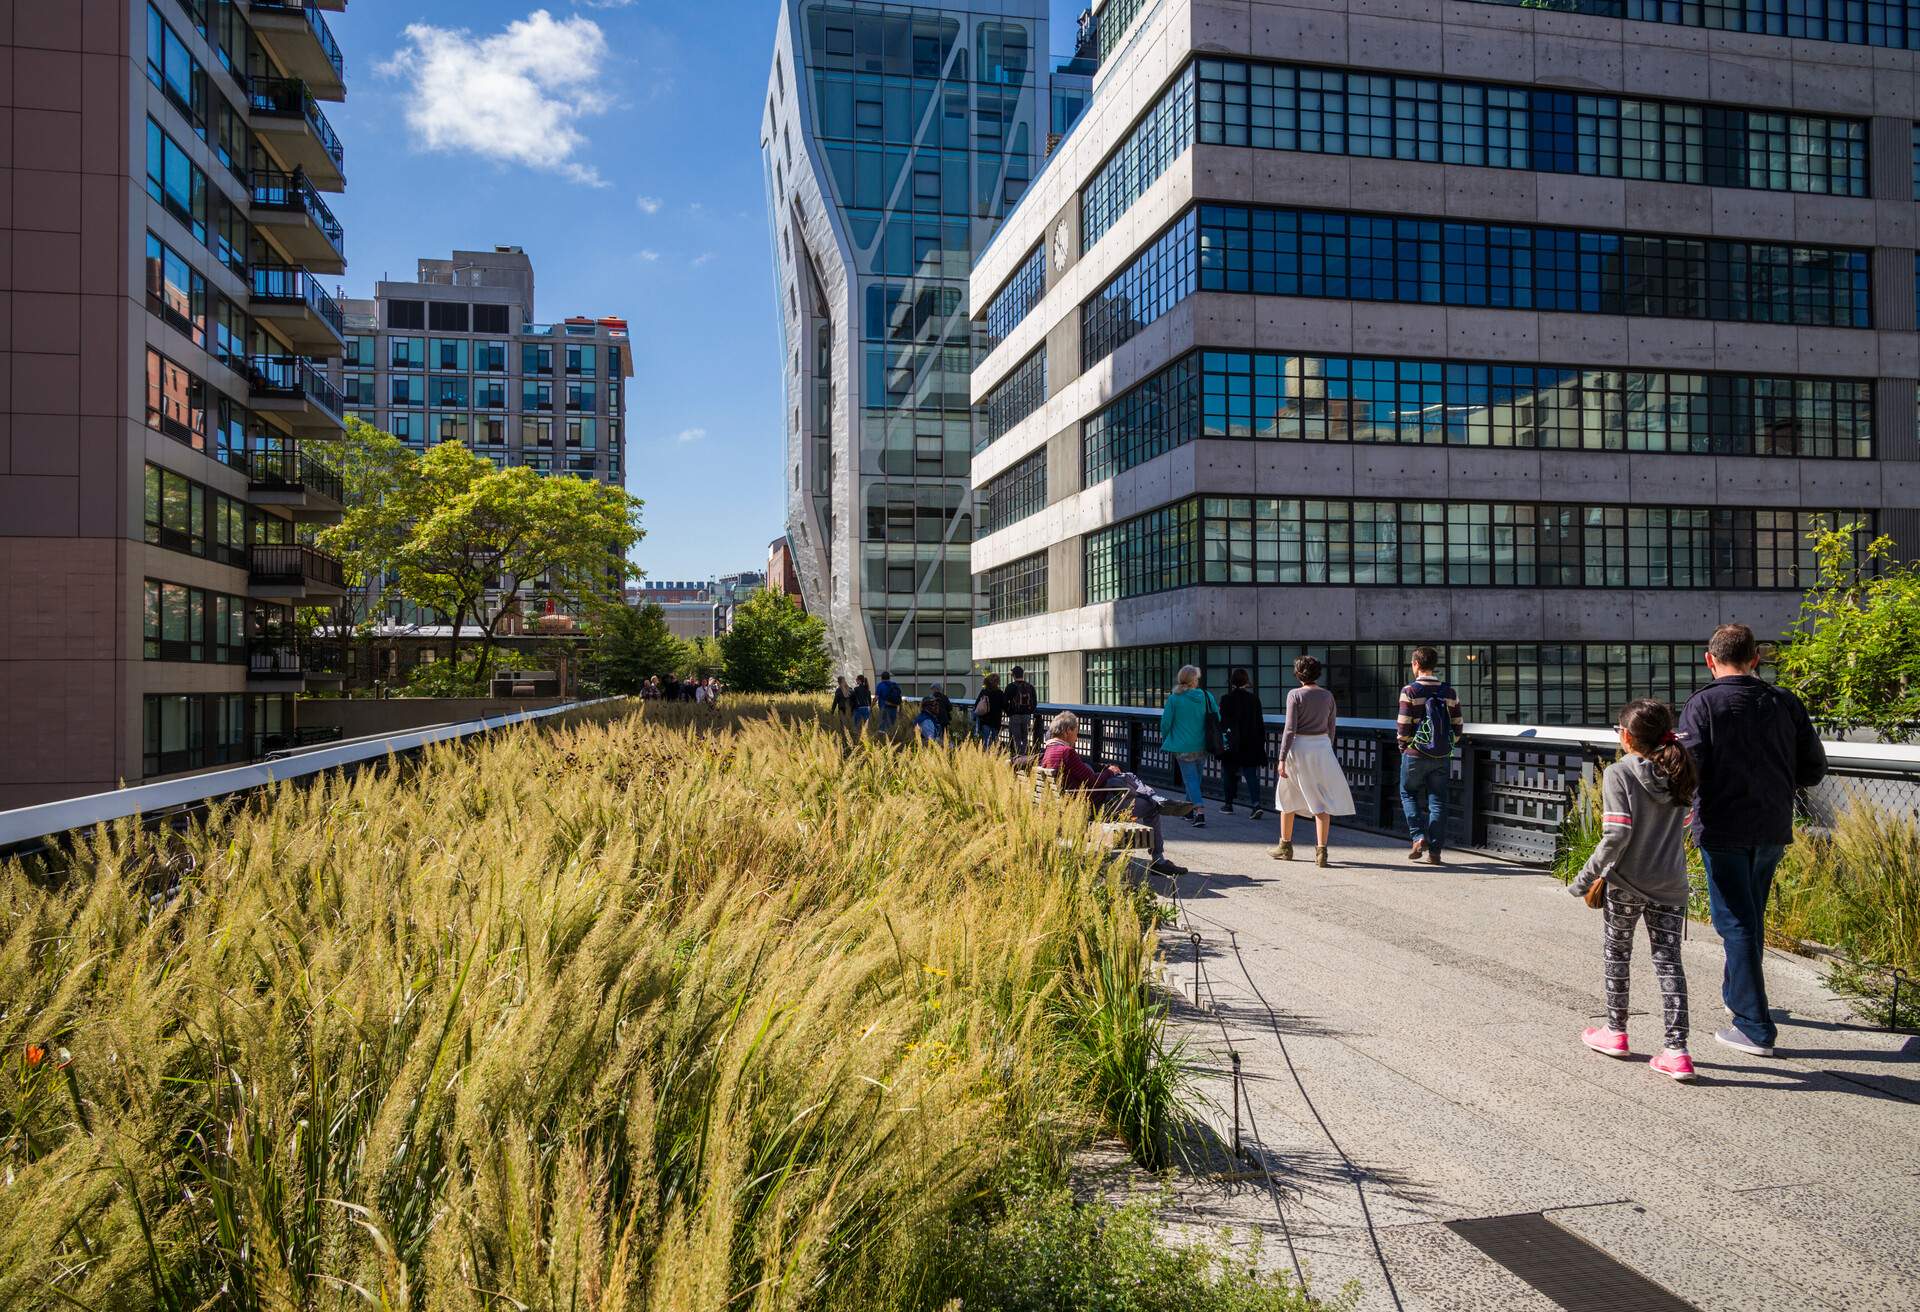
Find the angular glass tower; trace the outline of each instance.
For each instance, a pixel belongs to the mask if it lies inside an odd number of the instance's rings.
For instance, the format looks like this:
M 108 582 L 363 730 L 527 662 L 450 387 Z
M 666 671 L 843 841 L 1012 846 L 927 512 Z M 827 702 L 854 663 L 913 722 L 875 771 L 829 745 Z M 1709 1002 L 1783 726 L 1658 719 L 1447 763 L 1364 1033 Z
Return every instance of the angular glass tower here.
M 972 262 L 1027 187 L 1047 150 L 1049 107 L 1047 0 L 985 0 L 977 10 L 963 4 L 910 6 L 850 0 L 784 0 L 779 20 L 762 135 L 785 375 L 789 536 L 806 606 L 826 621 L 837 670 L 847 675 L 891 669 L 911 694 L 940 683 L 955 692 L 970 683 L 974 610 L 970 558 L 975 516 L 969 473 L 975 441 L 968 380 L 978 354 L 966 298 Z

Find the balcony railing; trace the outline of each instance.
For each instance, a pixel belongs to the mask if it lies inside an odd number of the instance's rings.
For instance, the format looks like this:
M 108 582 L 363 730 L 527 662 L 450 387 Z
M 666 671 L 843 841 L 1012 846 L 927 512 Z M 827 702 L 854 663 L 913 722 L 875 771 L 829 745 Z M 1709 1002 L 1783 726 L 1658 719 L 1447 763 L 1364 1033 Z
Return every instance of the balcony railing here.
M 253 734 L 251 741 L 251 760 L 264 760 L 274 753 L 344 741 L 345 733 L 343 726 L 302 726 L 297 728 Z
M 264 679 L 287 679 L 304 677 L 303 651 L 296 640 L 280 638 L 255 638 L 248 642 L 248 677 Z
M 251 356 L 245 361 L 253 396 L 277 399 L 304 399 L 337 416 L 343 414 L 343 402 L 338 390 L 312 363 L 298 356 Z
M 338 559 L 309 546 L 297 544 L 254 544 L 249 549 L 249 577 L 251 583 L 262 585 L 316 585 L 344 589 L 344 568 Z
M 307 214 L 322 231 L 336 251 L 343 251 L 344 231 L 318 192 L 302 172 L 287 173 L 270 169 L 254 169 L 251 176 L 252 204 L 257 208 Z
M 345 331 L 343 312 L 335 300 L 307 270 L 294 266 L 256 265 L 251 268 L 252 295 L 254 299 L 289 304 L 306 303 L 344 339 Z
M 249 104 L 254 113 L 276 117 L 303 118 L 314 132 L 323 149 L 337 168 L 344 169 L 344 153 L 342 144 L 304 81 L 299 79 L 256 76 L 249 80 Z
M 345 498 L 343 481 L 340 474 L 306 453 L 296 443 L 277 443 L 270 446 L 237 453 L 234 462 L 247 472 L 252 489 L 272 491 L 307 491 L 341 503 Z
M 339 46 L 317 5 L 304 0 L 251 0 L 251 10 L 256 13 L 302 15 L 336 74 L 344 81 L 344 59 Z

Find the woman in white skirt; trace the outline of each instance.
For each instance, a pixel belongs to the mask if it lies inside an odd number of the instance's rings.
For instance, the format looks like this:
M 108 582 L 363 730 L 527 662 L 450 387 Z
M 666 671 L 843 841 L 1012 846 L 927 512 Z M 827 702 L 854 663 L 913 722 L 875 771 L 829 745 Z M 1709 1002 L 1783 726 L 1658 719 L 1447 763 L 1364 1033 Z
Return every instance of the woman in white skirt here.
M 1310 655 L 1296 659 L 1293 672 L 1301 685 L 1288 692 L 1284 710 L 1285 721 L 1279 759 L 1275 809 L 1280 813 L 1280 842 L 1271 855 L 1279 860 L 1293 859 L 1292 830 L 1297 816 L 1312 815 L 1315 828 L 1317 867 L 1329 866 L 1328 849 L 1332 815 L 1352 815 L 1355 810 L 1349 787 L 1332 746 L 1338 711 L 1333 693 L 1319 686 L 1323 664 Z

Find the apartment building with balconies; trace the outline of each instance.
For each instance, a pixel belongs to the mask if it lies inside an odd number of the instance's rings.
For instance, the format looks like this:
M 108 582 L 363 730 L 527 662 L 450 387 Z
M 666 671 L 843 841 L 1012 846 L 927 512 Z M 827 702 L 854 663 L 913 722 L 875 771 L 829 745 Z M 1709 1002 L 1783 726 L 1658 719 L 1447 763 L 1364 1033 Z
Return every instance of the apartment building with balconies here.
M 1201 664 L 1212 687 L 1243 666 L 1277 708 L 1297 654 L 1319 655 L 1347 715 L 1389 715 L 1411 645 L 1434 643 L 1475 719 L 1602 725 L 1634 694 L 1683 700 L 1705 676 L 1698 652 L 1715 624 L 1739 620 L 1771 636 L 1790 626 L 1813 571 L 1809 532 L 1848 523 L 1920 551 L 1915 245 L 1920 193 L 1920 5 L 1808 6 L 1772 0 L 1731 8 L 1601 0 L 1548 3 L 1214 0 L 1111 0 L 1095 9 L 1100 60 L 1090 106 L 974 265 L 970 300 L 990 348 L 972 380 L 979 421 L 976 660 L 1046 670 L 1056 700 L 1156 705 L 1182 663 Z
M 12 612 L 0 644 L 0 807 L 23 805 L 254 759 L 299 737 L 293 696 L 327 673 L 322 651 L 300 640 L 295 609 L 327 606 L 342 588 L 340 564 L 309 544 L 313 530 L 342 514 L 342 484 L 324 452 L 342 434 L 343 404 L 325 366 L 346 348 L 342 310 L 323 282 L 344 272 L 343 236 L 322 195 L 344 187 L 344 152 L 324 107 L 345 97 L 344 60 L 326 21 L 346 0 L 97 0 L 91 3 L 12 5 L 0 11 L 0 47 L 9 63 L 6 239 L 10 250 L 6 427 L 0 430 L 0 566 Z

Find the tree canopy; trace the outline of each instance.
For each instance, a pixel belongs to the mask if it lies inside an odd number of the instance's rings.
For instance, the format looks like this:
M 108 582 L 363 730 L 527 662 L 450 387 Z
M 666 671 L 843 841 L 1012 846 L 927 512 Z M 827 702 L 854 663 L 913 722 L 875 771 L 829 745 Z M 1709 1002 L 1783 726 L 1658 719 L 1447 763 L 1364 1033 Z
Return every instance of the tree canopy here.
M 1860 525 L 1852 524 L 1816 534 L 1814 548 L 1819 576 L 1802 601 L 1801 614 L 1775 657 L 1779 682 L 1800 696 L 1816 720 L 1837 730 L 1870 729 L 1887 741 L 1901 743 L 1920 735 L 1920 566 L 1898 561 L 1892 539 L 1883 536 L 1859 549 Z
M 826 646 L 824 622 L 807 614 L 786 594 L 772 589 L 757 592 L 735 609 L 733 628 L 717 640 L 724 665 L 724 681 L 731 690 L 747 692 L 813 692 L 825 689 L 830 680 L 832 662 Z
M 613 604 L 602 607 L 593 618 L 586 676 L 607 694 L 630 695 L 637 693 L 650 677 L 676 678 L 689 661 L 688 644 L 669 630 L 662 607 L 651 603 L 641 607 Z

